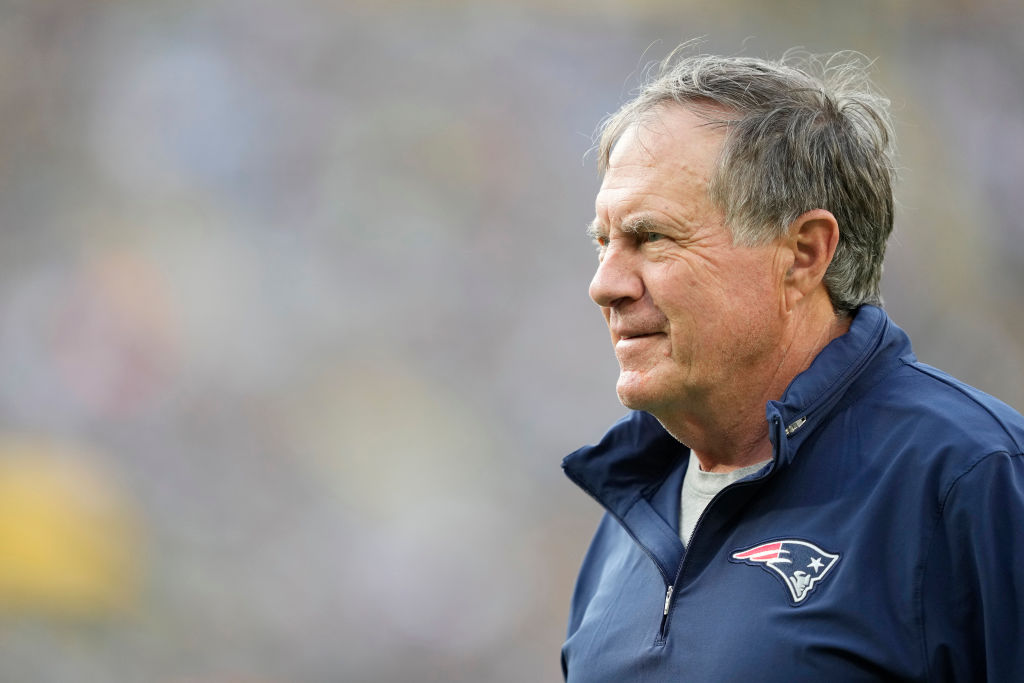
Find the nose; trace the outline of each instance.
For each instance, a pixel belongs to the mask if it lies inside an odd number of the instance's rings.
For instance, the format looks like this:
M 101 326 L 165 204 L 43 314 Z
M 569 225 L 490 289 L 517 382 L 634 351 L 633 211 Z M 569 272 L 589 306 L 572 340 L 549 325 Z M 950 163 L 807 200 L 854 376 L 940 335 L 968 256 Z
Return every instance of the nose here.
M 623 248 L 622 243 L 613 241 L 605 250 L 589 288 L 589 294 L 593 301 L 602 307 L 609 308 L 628 300 L 639 300 L 644 294 L 644 284 L 638 269 L 638 255 L 627 247 Z

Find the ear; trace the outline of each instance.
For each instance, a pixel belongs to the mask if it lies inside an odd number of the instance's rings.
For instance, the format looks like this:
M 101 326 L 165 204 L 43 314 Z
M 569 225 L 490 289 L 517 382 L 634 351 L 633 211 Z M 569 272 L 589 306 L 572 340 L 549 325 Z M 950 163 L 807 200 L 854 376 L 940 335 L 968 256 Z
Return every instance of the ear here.
M 823 209 L 814 209 L 799 216 L 790 226 L 786 246 L 791 252 L 792 262 L 786 273 L 785 282 L 786 305 L 789 310 L 793 309 L 799 301 L 819 290 L 827 295 L 822 281 L 835 252 L 839 237 L 839 226 L 833 214 Z

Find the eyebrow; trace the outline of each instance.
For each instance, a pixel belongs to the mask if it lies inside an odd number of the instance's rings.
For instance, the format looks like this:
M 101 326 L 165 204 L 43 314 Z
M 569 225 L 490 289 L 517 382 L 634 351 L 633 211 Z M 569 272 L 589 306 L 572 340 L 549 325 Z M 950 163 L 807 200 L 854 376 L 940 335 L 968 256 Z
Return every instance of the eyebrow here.
M 634 237 L 651 232 L 662 232 L 664 229 L 658 221 L 647 215 L 641 215 L 632 218 L 624 222 L 621 227 L 621 231 L 626 234 Z M 606 236 L 608 231 L 601 225 L 599 221 L 595 217 L 586 227 L 586 234 L 592 239 L 596 239 L 603 236 Z
M 638 235 L 650 232 L 659 232 L 661 228 L 657 221 L 649 216 L 641 215 L 628 220 L 621 226 L 622 232 L 632 235 Z

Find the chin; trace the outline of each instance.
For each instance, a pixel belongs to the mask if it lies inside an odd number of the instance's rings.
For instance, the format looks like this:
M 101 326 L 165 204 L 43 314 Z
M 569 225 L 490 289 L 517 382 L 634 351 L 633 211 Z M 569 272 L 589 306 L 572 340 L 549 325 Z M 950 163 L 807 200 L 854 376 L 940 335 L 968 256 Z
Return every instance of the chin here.
M 657 417 L 677 413 L 689 406 L 699 404 L 705 391 L 688 383 L 687 378 L 674 374 L 662 374 L 652 376 L 652 373 L 622 372 L 619 377 L 616 387 L 616 393 L 623 406 L 632 410 L 645 411 Z
M 648 411 L 649 412 L 663 401 L 662 393 L 647 385 L 648 383 L 632 378 L 620 377 L 616 387 L 617 396 L 624 407 L 634 410 Z

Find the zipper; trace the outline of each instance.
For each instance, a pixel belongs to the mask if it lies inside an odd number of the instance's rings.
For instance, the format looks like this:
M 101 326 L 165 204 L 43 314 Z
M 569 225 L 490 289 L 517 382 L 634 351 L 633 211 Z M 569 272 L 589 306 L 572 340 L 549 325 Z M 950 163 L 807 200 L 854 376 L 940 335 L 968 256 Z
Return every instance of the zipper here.
M 664 645 L 668 616 L 671 604 L 671 598 L 674 591 L 674 585 L 667 574 L 662 569 L 654 555 L 629 528 L 622 517 L 603 505 L 599 497 L 595 495 L 588 487 L 570 473 L 569 478 L 596 501 L 615 519 L 635 544 L 648 558 L 662 576 L 666 584 L 666 595 L 664 608 L 658 635 L 655 641 L 655 645 Z M 678 568 L 676 578 L 680 575 Z
M 670 611 L 675 584 L 680 582 L 686 569 L 689 551 L 708 512 L 717 501 L 728 491 L 756 484 L 761 483 L 775 472 L 774 467 L 768 474 L 753 480 L 734 483 L 719 491 L 709 502 L 695 524 L 687 550 L 684 554 L 673 583 L 669 584 L 666 590 L 664 609 L 658 636 L 655 645 L 664 645 L 667 638 L 667 631 Z M 790 432 L 782 429 L 780 417 L 776 416 L 773 420 L 774 426 L 779 432 L 786 431 L 787 437 Z M 801 427 L 806 421 L 806 417 L 797 420 L 789 426 L 795 431 Z M 773 460 L 777 460 L 780 444 L 777 436 L 773 451 Z
M 791 436 L 806 423 L 808 417 L 804 416 L 796 420 L 785 428 L 785 433 L 787 437 Z
M 671 603 L 672 596 L 674 591 L 674 584 L 669 584 L 666 590 L 664 608 L 660 626 L 659 629 L 659 634 L 655 645 L 663 645 L 667 637 L 667 633 L 666 630 Z

